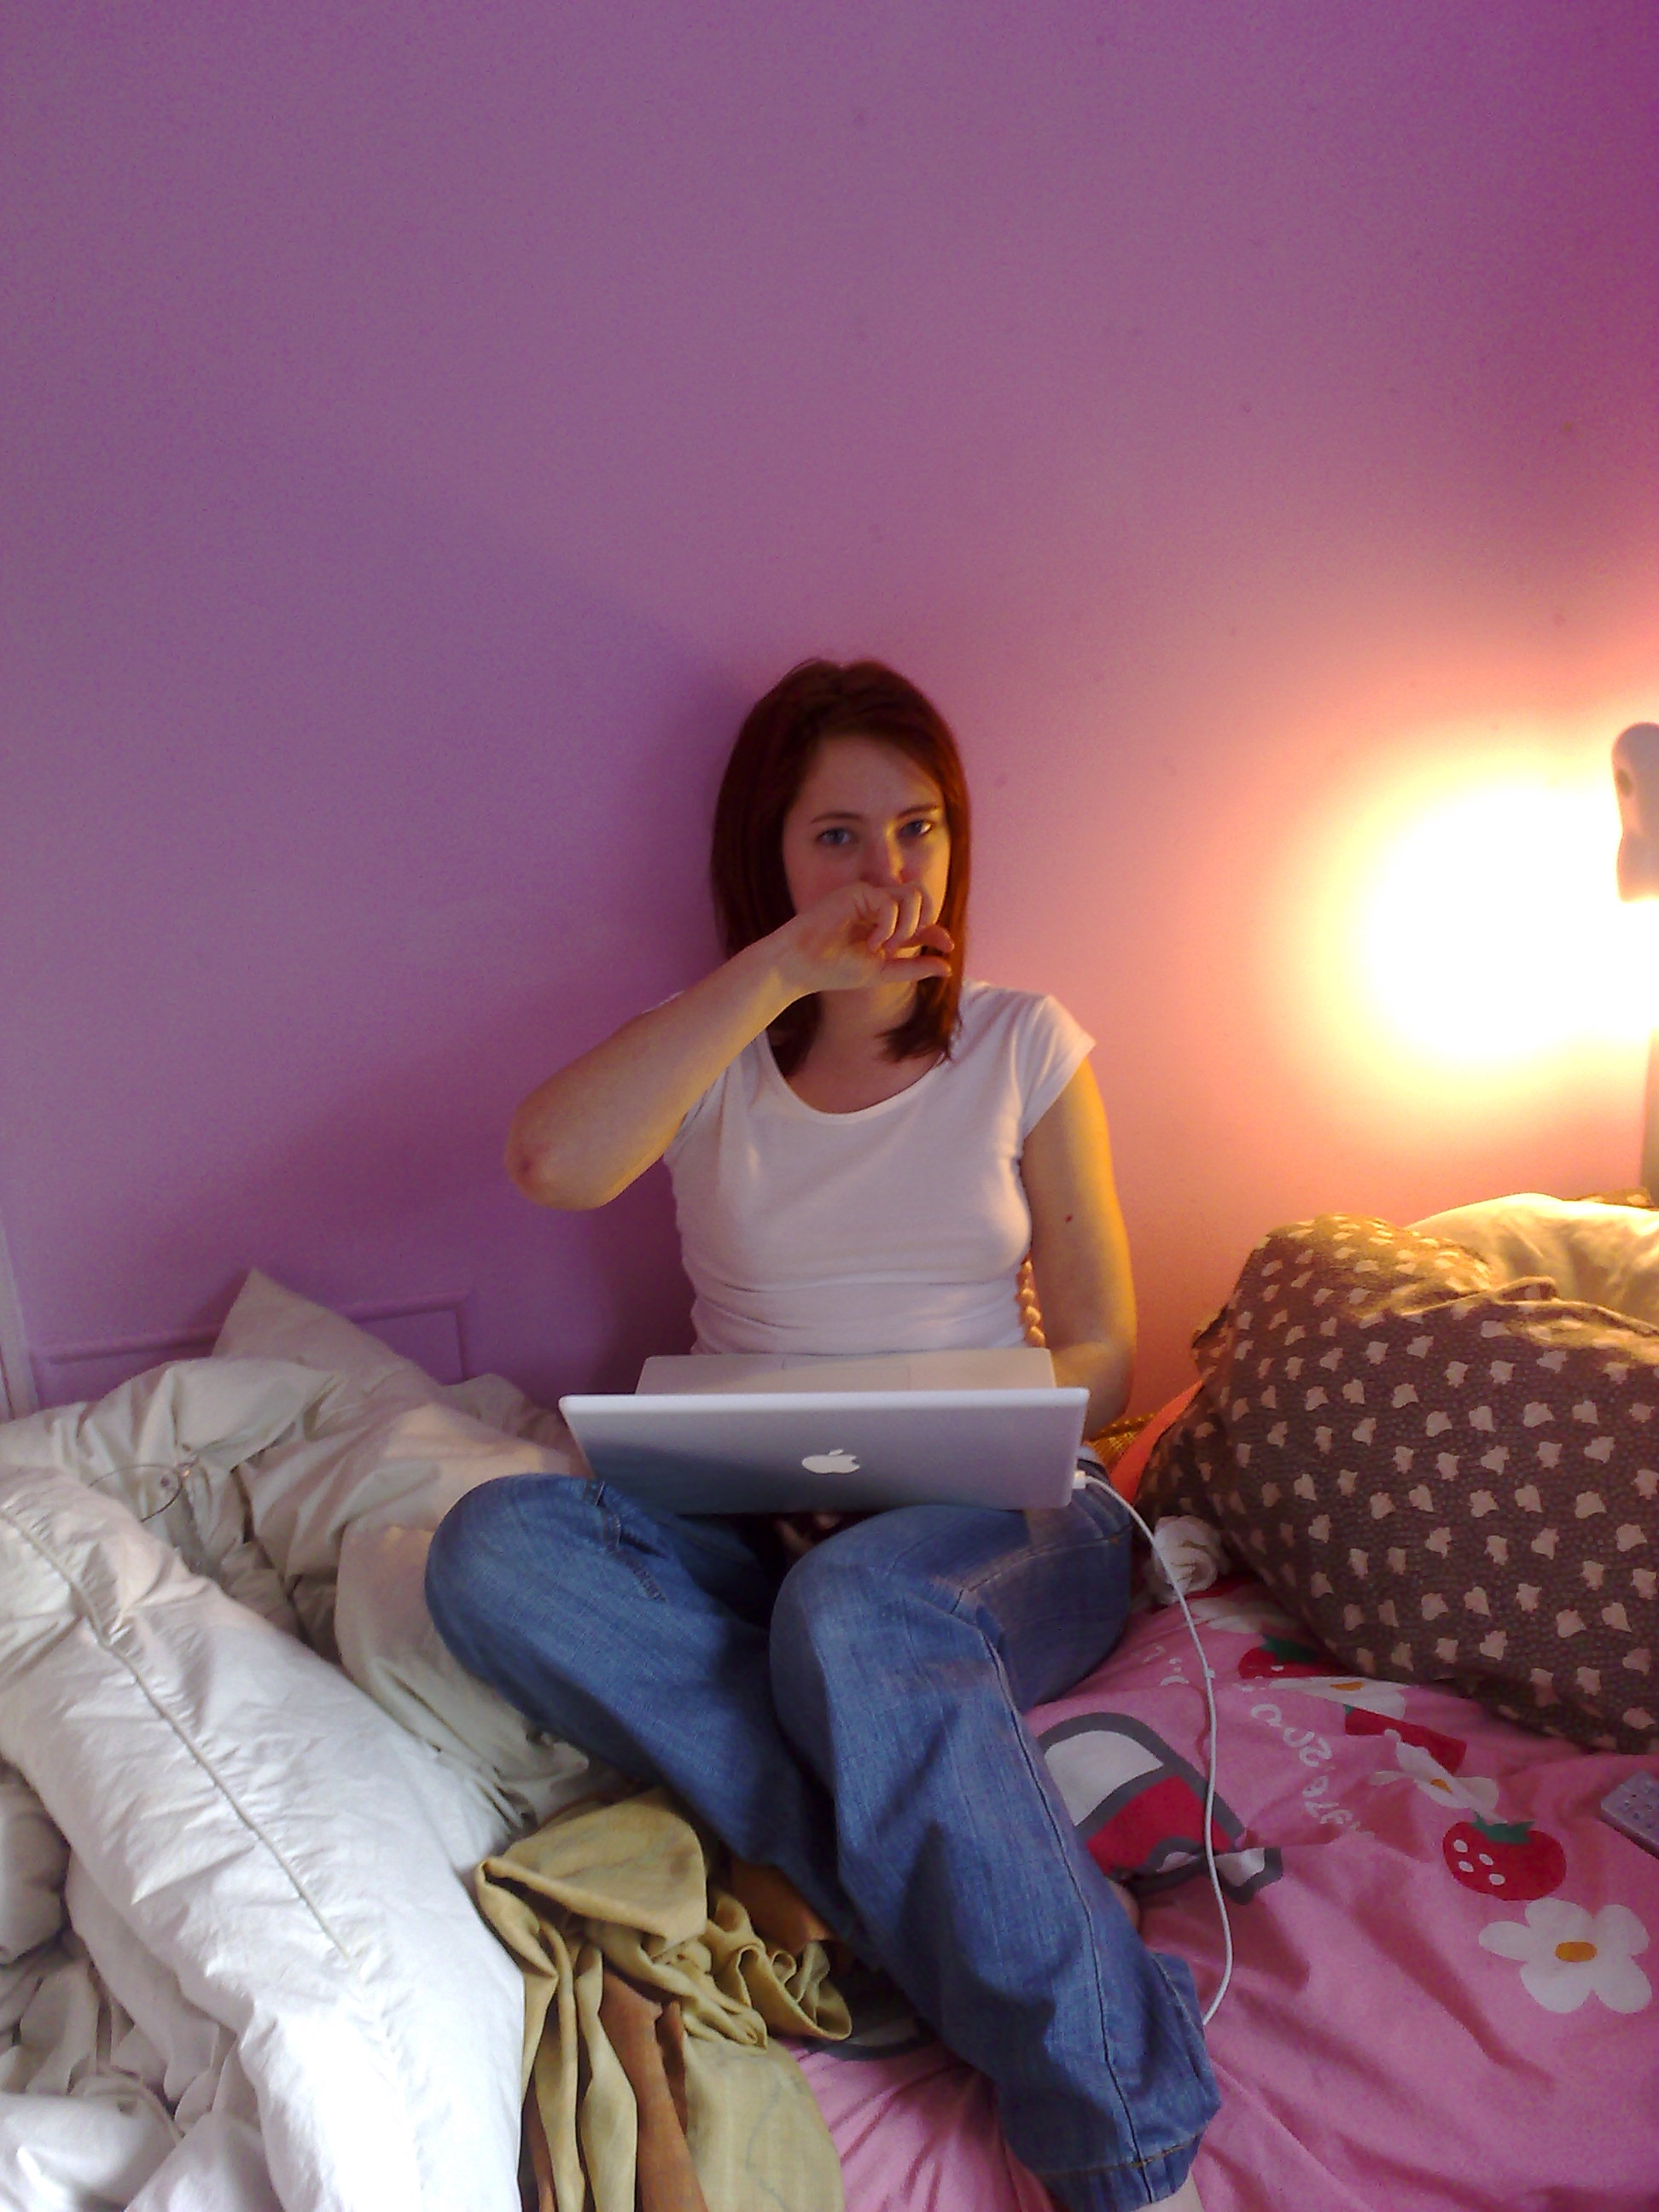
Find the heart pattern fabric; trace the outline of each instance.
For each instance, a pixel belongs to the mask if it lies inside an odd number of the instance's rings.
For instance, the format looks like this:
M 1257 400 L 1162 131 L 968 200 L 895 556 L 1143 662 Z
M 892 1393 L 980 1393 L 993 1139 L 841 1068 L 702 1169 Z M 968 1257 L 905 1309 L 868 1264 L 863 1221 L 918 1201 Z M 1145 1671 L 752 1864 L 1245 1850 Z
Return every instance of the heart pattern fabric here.
M 1442 1682 L 1475 1697 L 1504 1717 L 1601 1750 L 1650 1751 L 1659 1733 L 1659 1328 L 1560 1297 L 1548 1277 L 1499 1281 L 1487 1262 L 1457 1245 L 1374 1219 L 1328 1215 L 1275 1231 L 1254 1249 L 1226 1305 L 1194 1341 L 1201 1387 L 1153 1449 L 1139 1492 L 1144 1514 L 1193 1513 L 1218 1525 L 1237 1556 L 1344 1665 L 1371 1677 Z

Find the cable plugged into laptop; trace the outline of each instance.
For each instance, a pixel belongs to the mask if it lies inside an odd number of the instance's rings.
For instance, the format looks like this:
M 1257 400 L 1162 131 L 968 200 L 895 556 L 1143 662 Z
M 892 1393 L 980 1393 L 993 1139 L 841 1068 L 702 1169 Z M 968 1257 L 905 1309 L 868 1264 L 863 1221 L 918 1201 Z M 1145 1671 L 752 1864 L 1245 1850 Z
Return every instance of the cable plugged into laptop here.
M 1111 1499 L 1146 1540 L 1152 1556 L 1151 1572 L 1162 1601 L 1178 1603 L 1196 1655 L 1206 1705 L 1208 1757 L 1202 1817 L 1202 1844 L 1206 1870 L 1220 1921 L 1224 1960 L 1219 1984 L 1200 2018 L 1206 2027 L 1215 2015 L 1231 1984 L 1235 1955 L 1231 1928 L 1215 1853 L 1213 1814 L 1218 1789 L 1218 1722 L 1213 1687 L 1215 1678 L 1187 1600 L 1188 1589 L 1196 1595 L 1215 1581 L 1221 1562 L 1221 1543 L 1212 1529 L 1189 1516 L 1170 1516 L 1154 1531 L 1130 1503 L 1112 1486 L 1098 1455 L 1085 1445 L 1079 1455 L 1079 1480 L 1097 1495 Z

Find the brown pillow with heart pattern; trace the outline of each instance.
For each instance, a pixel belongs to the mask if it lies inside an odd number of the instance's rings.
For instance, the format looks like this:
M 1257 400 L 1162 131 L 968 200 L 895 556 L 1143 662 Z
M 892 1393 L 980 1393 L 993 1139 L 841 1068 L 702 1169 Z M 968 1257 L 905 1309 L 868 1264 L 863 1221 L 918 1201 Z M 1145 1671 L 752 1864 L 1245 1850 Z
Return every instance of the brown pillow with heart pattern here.
M 1330 1215 L 1273 1232 L 1253 1252 L 1227 1304 L 1194 1342 L 1202 1381 L 1193 1402 L 1154 1447 L 1139 1494 L 1145 1516 L 1189 1511 L 1218 1526 L 1235 1553 L 1346 1666 L 1369 1675 L 1449 1684 L 1511 1720 L 1598 1748 L 1644 1753 L 1655 1746 L 1659 1708 L 1659 1330 L 1593 1306 L 1561 1301 L 1547 1278 L 1498 1283 L 1488 1264 L 1459 1246 L 1375 1220 Z

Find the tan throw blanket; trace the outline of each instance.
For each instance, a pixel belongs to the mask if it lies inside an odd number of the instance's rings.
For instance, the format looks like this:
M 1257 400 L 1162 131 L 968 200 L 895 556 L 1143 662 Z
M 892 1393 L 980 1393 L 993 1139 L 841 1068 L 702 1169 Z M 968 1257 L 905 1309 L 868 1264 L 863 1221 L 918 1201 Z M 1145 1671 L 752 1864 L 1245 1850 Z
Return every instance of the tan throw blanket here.
M 819 1942 L 805 1943 L 799 1955 L 766 1944 L 736 1899 L 713 1886 L 699 1834 L 665 1791 L 653 1790 L 617 1803 L 573 1808 L 476 1870 L 478 1905 L 525 1973 L 525 2117 L 545 2212 L 842 2212 L 840 2162 L 816 2103 L 794 2060 L 768 2033 L 840 2040 L 851 2025 Z

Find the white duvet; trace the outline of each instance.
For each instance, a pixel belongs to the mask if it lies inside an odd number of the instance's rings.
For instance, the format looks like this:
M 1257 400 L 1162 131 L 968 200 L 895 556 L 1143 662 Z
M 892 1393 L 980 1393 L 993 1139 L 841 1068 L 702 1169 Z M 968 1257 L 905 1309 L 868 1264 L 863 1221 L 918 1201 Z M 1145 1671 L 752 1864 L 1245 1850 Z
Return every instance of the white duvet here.
M 254 1277 L 213 1358 L 158 1370 L 102 1401 L 0 1426 L 0 2206 L 36 2212 L 512 2212 L 516 2204 L 522 2000 L 518 1972 L 475 1913 L 465 1869 L 592 1779 L 569 1747 L 544 1741 L 442 1652 L 419 1596 L 426 1541 L 452 1498 L 492 1474 L 565 1465 L 545 1419 L 498 1382 L 446 1393 L 345 1323 Z M 184 1476 L 199 1575 L 127 1510 L 124 1469 L 160 1462 Z

